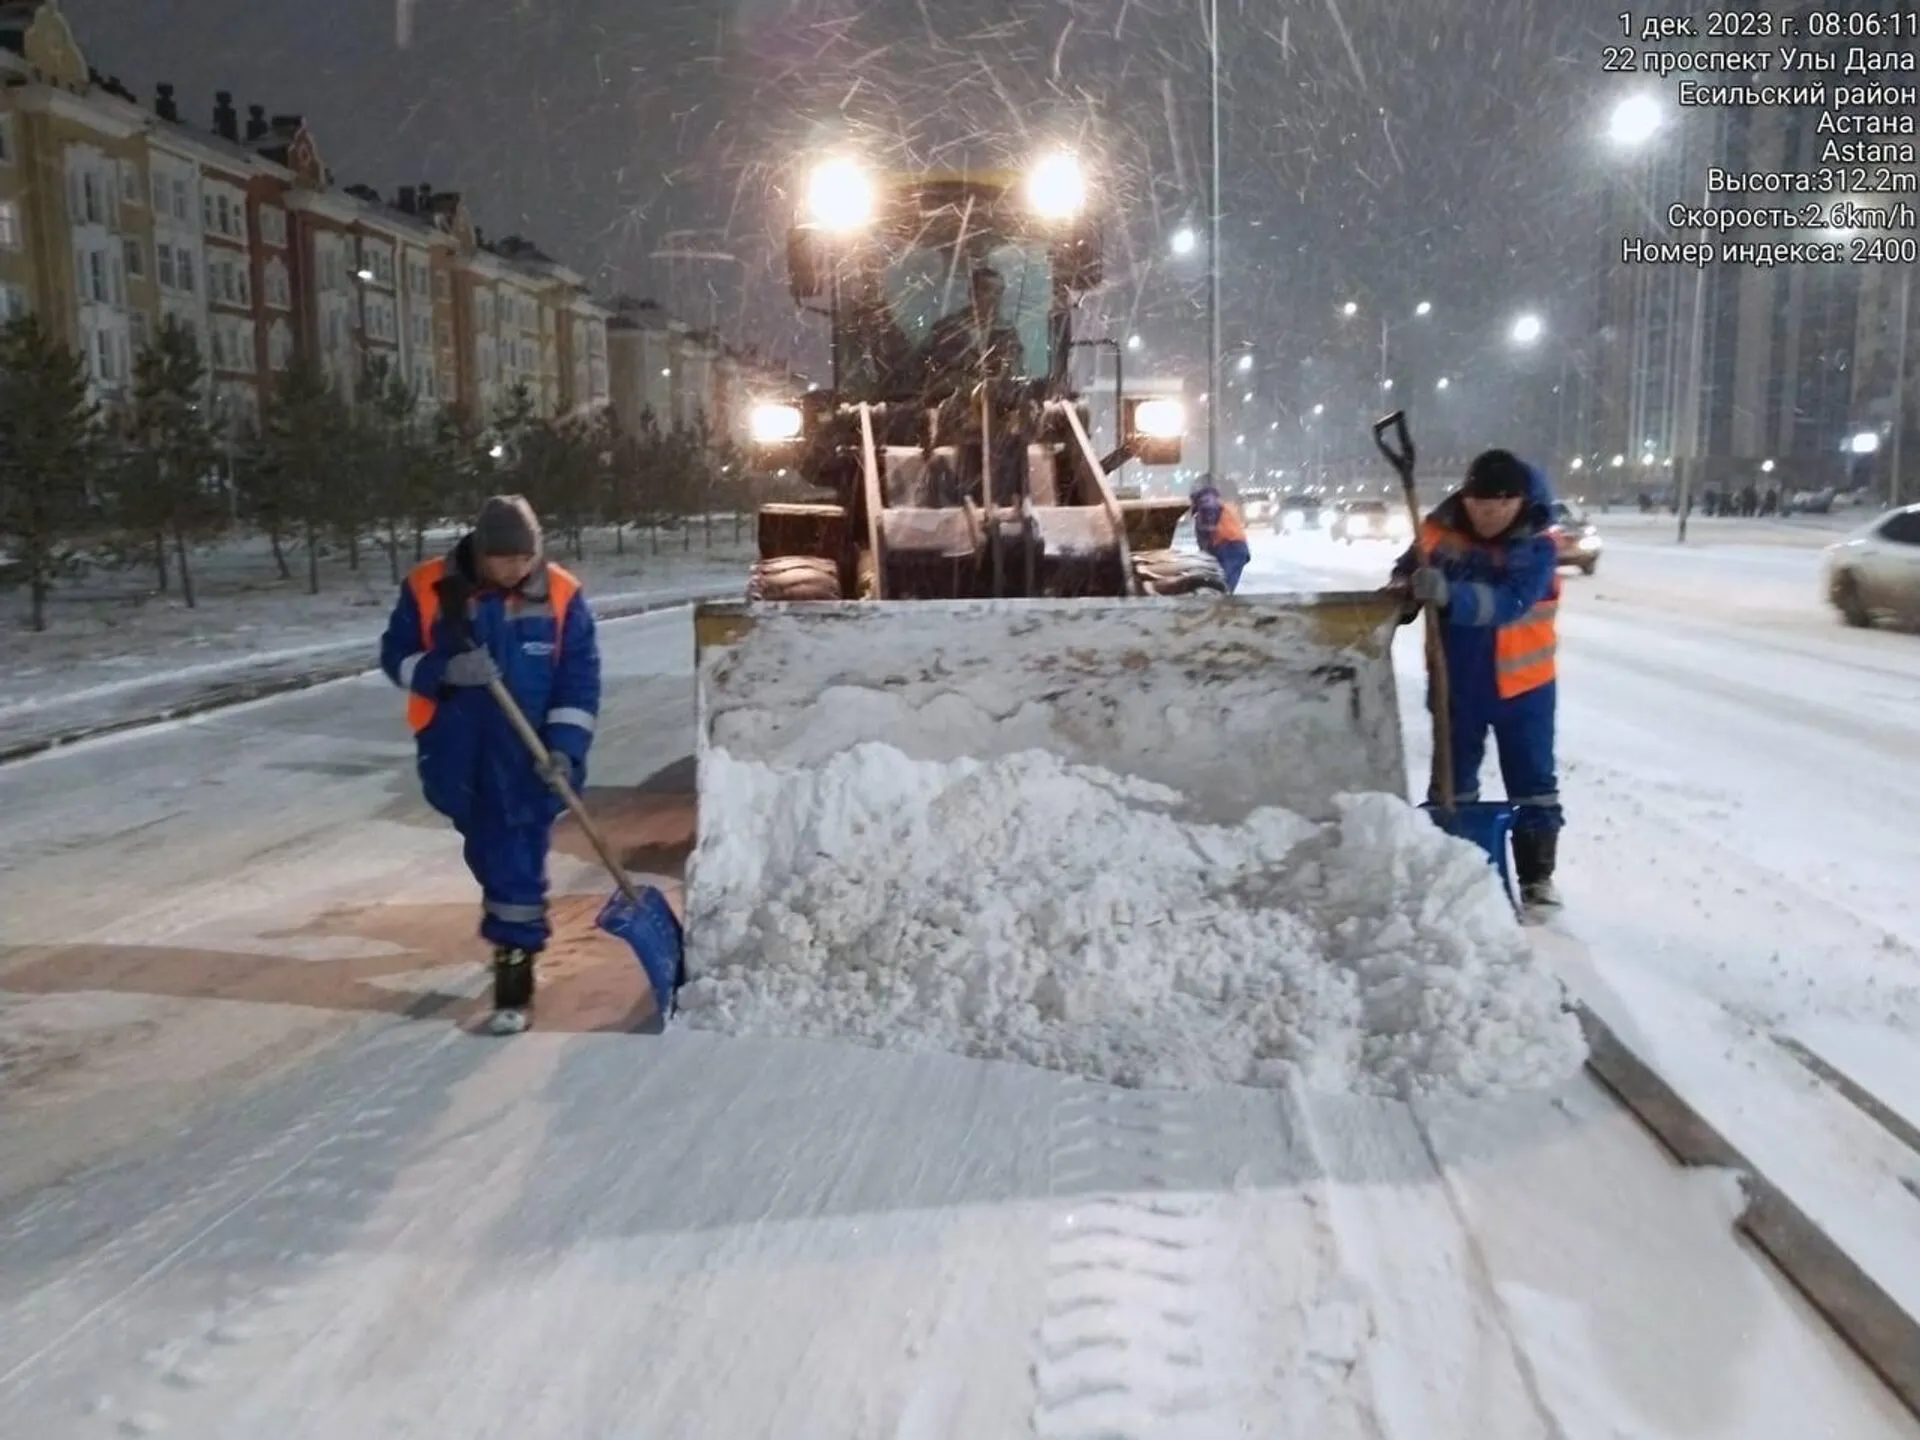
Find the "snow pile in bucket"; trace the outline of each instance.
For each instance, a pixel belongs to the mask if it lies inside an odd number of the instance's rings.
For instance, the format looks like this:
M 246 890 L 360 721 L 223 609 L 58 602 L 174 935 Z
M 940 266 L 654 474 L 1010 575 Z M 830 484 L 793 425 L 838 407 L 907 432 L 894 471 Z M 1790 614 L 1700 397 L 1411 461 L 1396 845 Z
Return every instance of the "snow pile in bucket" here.
M 1376 1094 L 1476 1093 L 1551 1085 L 1576 1071 L 1585 1046 L 1554 981 L 1532 955 L 1480 850 L 1445 835 L 1406 801 L 1382 793 L 1340 796 L 1338 818 L 1324 826 L 1270 807 L 1229 828 L 1179 819 L 1177 792 L 1031 750 L 993 761 L 919 762 L 886 745 L 868 742 L 810 769 L 786 770 L 709 753 L 689 922 L 691 981 L 680 998 L 688 1024 L 738 1033 L 851 1038 L 901 1049 L 938 1049 L 1031 1063 L 1116 1083 L 1173 1088 L 1282 1083 L 1296 1070 L 1314 1088 Z

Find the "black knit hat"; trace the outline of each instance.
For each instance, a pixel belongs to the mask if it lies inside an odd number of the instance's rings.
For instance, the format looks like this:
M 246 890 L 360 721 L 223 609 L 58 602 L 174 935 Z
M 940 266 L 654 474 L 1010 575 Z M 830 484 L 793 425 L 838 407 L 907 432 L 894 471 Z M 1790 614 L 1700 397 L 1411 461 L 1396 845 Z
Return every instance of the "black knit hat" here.
M 1473 498 L 1490 499 L 1523 498 L 1529 493 L 1530 477 L 1524 464 L 1512 453 L 1502 449 L 1493 449 L 1480 453 L 1469 465 L 1461 493 Z
M 530 504 L 520 495 L 497 495 L 488 499 L 480 509 L 473 531 L 475 553 L 480 556 L 538 556 L 541 552 L 541 532 L 538 520 Z

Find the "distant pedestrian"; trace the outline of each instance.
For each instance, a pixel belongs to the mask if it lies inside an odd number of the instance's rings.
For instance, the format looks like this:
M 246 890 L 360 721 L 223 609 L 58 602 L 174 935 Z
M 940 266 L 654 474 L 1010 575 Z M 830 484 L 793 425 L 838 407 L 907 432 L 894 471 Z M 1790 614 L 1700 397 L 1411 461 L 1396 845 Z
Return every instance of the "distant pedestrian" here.
M 1224 498 L 1210 476 L 1206 476 L 1190 496 L 1197 544 L 1202 551 L 1212 556 L 1221 566 L 1229 594 L 1236 592 L 1239 578 L 1250 560 L 1250 550 L 1244 523 L 1236 507 Z
M 485 502 L 472 529 L 446 556 L 417 565 L 402 587 L 380 647 L 382 670 L 408 694 L 407 718 L 417 742 L 417 771 L 426 801 L 464 837 L 466 864 L 483 891 L 479 934 L 493 945 L 493 1001 L 496 1011 L 524 1016 L 534 1001 L 536 959 L 549 942 L 547 863 L 553 825 L 564 805 L 486 687 L 498 679 L 541 735 L 555 773 L 582 789 L 601 698 L 600 662 L 594 619 L 575 576 L 545 559 L 540 526 L 531 506 L 520 496 L 496 496 Z
M 1472 461 L 1463 484 L 1429 513 L 1418 540 L 1395 565 L 1393 576 L 1415 603 L 1405 617 L 1410 620 L 1421 605 L 1433 605 L 1444 619 L 1455 799 L 1476 801 L 1488 730 L 1493 732 L 1506 794 L 1514 808 L 1513 857 L 1524 905 L 1534 913 L 1560 905 L 1553 879 L 1564 816 L 1557 787 L 1556 760 L 1558 565 L 1551 525 L 1552 495 L 1544 475 L 1506 450 L 1487 450 Z

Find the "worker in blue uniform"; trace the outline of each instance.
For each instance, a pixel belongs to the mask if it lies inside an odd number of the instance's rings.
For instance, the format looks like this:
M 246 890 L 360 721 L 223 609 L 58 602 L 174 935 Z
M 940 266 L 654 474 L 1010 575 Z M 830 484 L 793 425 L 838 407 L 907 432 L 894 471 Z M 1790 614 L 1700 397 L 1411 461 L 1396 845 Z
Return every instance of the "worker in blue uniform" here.
M 382 670 L 408 694 L 408 721 L 416 740 L 418 774 L 425 798 L 464 838 L 466 864 L 483 891 L 480 935 L 492 944 L 494 1009 L 525 1014 L 533 1005 L 536 960 L 549 941 L 547 862 L 553 824 L 564 806 L 552 782 L 557 776 L 582 789 L 602 695 L 595 621 L 576 577 L 545 558 L 539 521 L 521 496 L 496 496 L 485 502 L 471 530 L 448 554 L 416 566 L 402 587 L 380 648 Z M 499 681 L 537 730 L 550 755 L 544 774 L 487 688 Z

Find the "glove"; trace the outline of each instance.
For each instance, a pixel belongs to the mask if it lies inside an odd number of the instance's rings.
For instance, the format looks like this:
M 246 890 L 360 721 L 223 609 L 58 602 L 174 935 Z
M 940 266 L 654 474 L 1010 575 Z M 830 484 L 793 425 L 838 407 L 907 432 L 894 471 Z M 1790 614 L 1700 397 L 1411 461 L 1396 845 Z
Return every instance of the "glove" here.
M 558 791 L 558 781 L 564 781 L 571 787 L 577 789 L 578 783 L 575 764 L 569 756 L 559 750 L 550 750 L 543 772 L 543 777 L 551 787 Z
M 1447 606 L 1450 586 L 1444 573 L 1432 567 L 1424 566 L 1415 570 L 1411 578 L 1411 593 L 1417 600 L 1438 608 Z
M 483 649 L 471 649 L 457 654 L 448 662 L 444 674 L 444 684 L 457 687 L 480 687 L 500 678 L 500 672 L 491 654 Z

